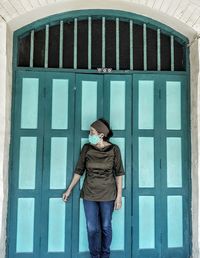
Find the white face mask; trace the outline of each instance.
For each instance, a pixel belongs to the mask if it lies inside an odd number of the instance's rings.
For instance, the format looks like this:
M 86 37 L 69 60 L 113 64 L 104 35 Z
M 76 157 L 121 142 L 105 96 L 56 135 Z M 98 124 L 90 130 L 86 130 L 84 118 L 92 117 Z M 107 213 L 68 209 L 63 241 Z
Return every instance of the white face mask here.
M 88 136 L 89 141 L 91 144 L 95 144 L 95 145 L 100 142 L 101 138 L 100 139 L 99 135 L 90 135 L 89 133 L 89 138 Z

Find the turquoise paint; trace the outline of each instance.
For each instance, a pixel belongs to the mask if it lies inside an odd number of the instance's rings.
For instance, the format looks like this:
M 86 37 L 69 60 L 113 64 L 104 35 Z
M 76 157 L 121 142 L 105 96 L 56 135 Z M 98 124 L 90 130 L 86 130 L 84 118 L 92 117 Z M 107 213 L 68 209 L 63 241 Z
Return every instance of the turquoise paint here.
M 175 248 L 184 246 L 183 245 L 183 203 L 182 196 L 168 196 L 167 201 L 168 215 L 168 221 L 167 219 L 168 225 L 168 247 L 171 248 L 175 247 Z
M 62 136 L 63 132 L 55 130 L 50 132 L 47 128 L 50 129 L 51 125 L 50 121 L 51 117 L 51 112 L 46 112 L 46 119 L 44 119 L 44 107 L 46 110 L 51 110 L 51 102 L 52 98 L 51 91 L 52 79 L 50 74 L 46 74 L 42 76 L 38 73 L 33 73 L 27 72 L 25 73 L 19 73 L 17 77 L 17 82 L 16 87 L 19 94 L 15 95 L 18 105 L 17 103 L 15 111 L 18 114 L 15 118 L 15 128 L 20 128 L 20 115 L 21 105 L 20 105 L 22 90 L 22 82 L 24 77 L 30 78 L 36 76 L 39 80 L 39 107 L 40 113 L 38 119 L 38 126 L 39 130 L 27 129 L 29 130 L 17 130 L 18 132 L 14 138 L 14 152 L 18 153 L 20 135 L 30 135 L 28 136 L 36 135 L 38 139 L 37 154 L 37 162 L 36 167 L 37 171 L 36 176 L 36 187 L 34 190 L 28 189 L 18 190 L 18 176 L 16 172 L 18 169 L 18 155 L 14 155 L 13 168 L 14 174 L 11 174 L 15 177 L 12 190 L 14 198 L 12 198 L 13 206 L 12 204 L 12 209 L 17 210 L 17 201 L 19 197 L 30 198 L 34 198 L 35 202 L 35 213 L 34 211 L 35 218 L 42 218 L 34 221 L 34 229 L 35 235 L 33 236 L 34 248 L 34 255 L 40 258 L 40 253 L 45 254 L 48 247 L 47 239 L 48 219 L 48 213 L 46 212 L 48 209 L 48 197 L 52 196 L 60 198 L 62 189 L 54 190 L 53 191 L 49 190 L 50 179 L 49 176 L 50 166 L 49 168 L 50 160 L 49 161 L 50 153 L 49 153 L 50 147 L 50 136 L 53 132 L 54 135 Z M 72 93 L 74 84 L 73 80 L 73 76 L 69 74 L 65 75 L 57 74 L 57 79 L 69 79 L 69 106 L 70 108 L 69 112 L 73 113 L 73 97 Z M 12 258 L 15 256 L 16 240 L 16 227 L 12 227 L 13 234 L 10 235 L 11 242 L 9 252 Z M 69 201 L 66 211 L 69 220 L 66 222 L 66 232 L 71 232 L 71 225 L 69 221 L 71 221 L 71 204 Z M 67 159 L 67 171 L 72 169 L 72 156 L 71 147 Z M 65 136 L 70 134 L 71 136 L 69 142 L 73 139 L 73 127 L 71 127 L 72 118 L 69 119 L 70 128 L 64 132 Z M 65 183 L 68 183 L 72 176 L 67 172 L 67 180 Z M 14 212 L 12 221 L 16 225 L 17 221 Z M 66 240 L 69 244 L 71 240 L 70 236 L 66 235 Z M 70 247 L 68 247 L 66 251 L 66 256 L 69 257 Z M 44 126 L 47 133 L 45 138 L 43 136 Z M 46 97 L 44 98 L 44 88 L 49 88 L 46 92 Z M 45 198 L 44 203 L 41 207 L 41 198 Z M 45 179 L 43 182 L 42 178 L 44 174 Z M 41 184 L 42 186 L 43 193 L 41 193 Z M 42 245 L 42 250 L 38 248 Z
M 139 196 L 139 248 L 142 249 L 151 249 L 155 248 L 155 200 L 154 196 Z
M 138 94 L 139 108 L 138 119 L 139 129 L 153 129 L 154 127 L 154 81 L 146 80 L 140 80 L 138 86 Z
M 91 75 L 79 75 L 77 78 L 77 87 L 76 91 L 77 99 L 77 111 L 76 115 L 77 123 L 75 134 L 76 134 L 77 138 L 76 137 L 77 142 L 75 146 L 77 146 L 77 159 L 80 152 L 80 143 L 88 142 L 87 135 L 88 137 L 88 130 L 81 130 L 81 120 L 80 122 L 81 112 L 80 104 L 81 96 L 81 89 L 80 85 L 82 85 L 82 81 L 93 81 L 98 80 L 98 86 L 97 90 L 98 94 L 98 106 L 97 113 L 99 113 L 98 117 L 101 116 L 101 110 L 105 110 L 103 112 L 107 112 L 108 110 L 102 103 L 106 97 L 109 99 L 109 97 L 105 91 L 110 89 L 107 86 L 113 78 L 117 81 L 117 77 L 114 78 L 100 75 L 99 76 Z M 74 237 L 74 241 L 76 240 L 75 235 L 78 234 L 80 239 L 81 243 L 75 243 L 72 253 L 72 256 L 75 255 L 77 248 L 81 250 L 86 250 L 87 246 L 87 239 L 83 240 L 85 231 L 84 226 L 84 218 L 80 217 L 75 221 L 73 230 L 74 234 L 72 237 Z M 121 240 L 124 238 L 126 233 L 126 239 L 128 239 L 127 234 L 130 234 L 130 228 L 125 225 L 121 225 L 121 221 L 120 223 L 121 226 L 127 227 L 124 233 L 124 237 L 121 232 L 120 238 L 120 242 L 117 237 L 115 245 L 113 247 L 113 252 L 114 257 L 122 257 L 124 251 L 119 249 L 122 245 L 126 246 L 126 251 L 129 255 L 130 250 L 126 245 L 131 243 L 127 240 L 126 242 Z M 76 192 L 76 189 L 74 189 L 75 198 L 75 202 L 77 206 L 74 207 L 75 212 L 83 214 L 83 210 L 82 210 L 80 205 L 83 205 L 79 201 L 78 197 L 79 195 L 79 191 Z M 124 205 L 127 205 L 130 196 L 126 196 L 126 192 L 125 187 L 123 192 L 124 200 Z M 127 93 L 130 98 L 130 94 L 128 90 L 130 88 L 131 84 L 127 82 Z M 84 252 L 80 254 L 87 258 L 87 253 Z M 127 152 L 127 147 L 129 147 L 129 143 L 126 143 L 125 148 Z M 126 221 L 130 218 L 127 215 L 127 209 L 126 212 Z M 81 229 L 77 226 L 81 223 Z M 126 154 L 126 161 L 127 163 L 128 157 Z M 117 226 L 119 223 L 119 221 L 116 221 Z M 119 231 L 119 227 L 115 229 Z M 118 214 L 123 217 L 123 214 Z M 79 134 L 80 136 L 82 138 L 79 138 Z M 102 95 L 103 93 L 104 91 L 104 95 Z M 82 139 L 82 141 L 78 141 Z
M 186 142 L 183 140 L 183 142 L 185 142 L 182 146 L 182 163 L 183 183 L 182 188 L 170 188 L 166 187 L 167 185 L 167 179 L 162 179 L 163 183 L 163 194 L 164 192 L 163 200 L 164 212 L 167 212 L 167 206 L 165 206 L 167 203 L 167 195 L 171 196 L 172 195 L 178 195 L 186 193 L 189 189 L 185 186 L 189 183 L 188 172 L 187 153 Z M 170 76 L 169 76 L 166 81 L 180 81 L 182 86 L 181 98 L 182 108 L 185 109 L 184 105 L 187 105 L 186 97 L 186 93 L 188 89 L 188 86 L 186 78 L 184 77 L 181 79 L 175 76 L 174 77 Z M 180 131 L 174 130 L 169 130 L 168 132 L 168 136 L 180 136 L 182 139 L 185 139 L 187 132 L 186 134 L 187 127 L 184 121 L 182 119 L 186 119 L 184 113 L 181 114 L 182 118 L 180 119 L 183 121 L 181 122 L 185 124 L 185 127 L 182 126 Z M 183 231 L 187 230 L 187 237 L 191 237 L 190 236 L 189 230 L 190 232 L 189 222 L 186 218 L 187 209 L 187 205 L 190 206 L 190 204 L 185 205 L 185 200 L 183 194 L 183 202 L 182 211 L 184 215 L 184 222 L 185 222 Z M 164 231 L 166 234 L 163 240 L 165 244 L 163 248 L 165 249 L 168 254 L 168 255 L 172 255 L 172 250 L 171 252 L 169 248 L 168 250 L 167 240 L 168 241 L 166 237 L 168 232 L 167 227 L 167 222 L 164 228 Z M 166 94 L 165 85 L 164 81 L 161 85 L 162 88 L 164 86 L 163 90 L 162 103 L 162 107 L 165 112 L 166 102 Z M 162 151 L 163 155 L 166 155 L 166 139 L 163 135 L 162 139 L 162 143 L 164 147 Z M 184 250 L 190 251 L 189 250 L 190 246 L 185 244 L 190 240 L 187 240 L 185 236 L 183 236 Z M 184 254 L 181 248 L 179 248 L 180 255 L 179 256 L 184 258 Z M 163 121 L 163 125 L 165 128 L 166 124 L 166 117 L 162 117 Z M 163 165 L 163 171 L 166 171 L 166 165 L 165 160 L 162 165 Z M 185 227 L 188 227 L 188 230 L 185 229 Z M 186 113 L 189 112 L 185 110 Z
M 67 129 L 51 129 L 52 110 L 53 82 L 54 80 L 59 81 L 64 85 L 68 80 L 68 110 L 69 114 L 74 114 L 74 81 L 75 79 L 73 74 L 66 74 L 56 73 L 58 74 L 45 73 L 43 87 L 46 88 L 43 102 L 45 110 L 45 115 L 43 115 L 44 130 L 43 130 L 42 134 L 44 138 L 43 143 L 43 148 L 42 161 L 43 165 L 42 170 L 42 185 L 41 187 L 43 199 L 41 201 L 42 206 L 41 210 L 42 226 L 42 230 L 40 229 L 38 234 L 41 238 L 41 243 L 38 257 L 45 258 L 52 256 L 56 258 L 62 254 L 63 256 L 70 257 L 71 253 L 72 239 L 71 239 L 72 225 L 73 221 L 72 216 L 72 199 L 70 199 L 67 205 L 61 199 L 62 194 L 71 180 L 71 172 L 73 169 L 73 153 L 74 147 L 73 143 L 74 135 L 73 117 L 68 115 L 68 124 Z M 51 212 L 49 215 L 50 203 L 52 206 Z M 59 86 L 57 82 L 55 86 Z M 61 233 L 57 236 L 58 232 Z
M 64 252 L 66 243 L 65 240 L 65 233 L 66 235 L 65 228 L 65 221 L 67 220 L 68 216 L 69 215 L 65 213 L 65 204 L 62 200 L 61 198 L 50 198 L 49 201 L 49 211 L 48 230 L 48 252 Z
M 64 69 L 57 68 L 47 68 L 49 69 L 41 68 L 35 68 L 31 69 L 26 67 L 16 67 L 15 71 L 33 71 L 34 69 L 34 72 L 45 72 L 49 71 L 54 72 L 64 72 L 78 74 L 92 74 L 97 75 L 101 74 L 104 75 L 108 73 L 106 72 L 98 72 L 97 69 L 90 69 L 92 70 L 84 69 L 73 69 L 63 68 Z M 142 74 L 152 75 L 152 71 L 131 70 L 123 70 L 115 71 L 117 70 L 112 70 L 111 74 L 114 75 L 122 75 L 126 74 L 128 75 L 139 74 L 144 75 Z M 166 75 L 172 75 L 176 76 L 176 75 L 180 76 L 185 75 L 188 73 L 184 71 L 173 71 L 175 72 L 167 71 L 153 71 L 153 74 Z
M 51 137 L 51 145 L 50 164 L 50 184 L 49 188 L 52 189 L 64 189 L 66 186 L 66 177 L 67 173 L 66 169 L 67 165 L 67 152 L 68 148 L 67 137 Z
M 76 99 L 75 112 L 74 116 L 75 120 L 74 122 L 76 125 L 74 128 L 74 135 L 77 135 L 76 136 L 73 143 L 74 147 L 74 164 L 76 163 L 79 157 L 80 153 L 81 143 L 81 139 L 85 139 L 88 138 L 89 129 L 87 124 L 87 128 L 86 130 L 82 130 L 82 123 L 81 119 L 82 115 L 80 102 L 81 104 L 82 100 L 82 81 L 89 81 L 93 82 L 97 81 L 97 88 L 98 100 L 103 98 L 102 97 L 101 92 L 100 93 L 102 86 L 102 81 L 100 77 L 98 78 L 95 76 L 90 74 L 84 75 L 80 75 L 82 74 L 76 76 Z M 71 237 L 73 245 L 72 246 L 72 250 L 71 257 L 75 257 L 76 256 L 79 249 L 79 241 L 76 240 L 79 236 L 80 231 L 79 229 L 80 219 L 79 215 L 81 211 L 80 208 L 80 202 L 81 200 L 79 199 L 80 193 L 80 182 L 78 187 L 73 190 L 73 209 L 72 213 L 74 214 L 78 214 L 78 216 L 74 216 L 73 219 L 73 224 L 72 231 L 74 232 Z M 86 239 L 80 241 L 82 242 L 80 249 L 82 245 L 84 249 Z M 99 116 L 99 110 L 100 106 L 98 102 L 97 106 L 98 106 L 97 113 Z M 81 254 L 86 257 L 88 253 L 84 252 Z M 86 229 L 82 229 L 80 230 L 84 230 Z
M 131 237 L 132 231 L 131 224 L 132 226 L 131 213 L 131 189 L 132 181 L 131 177 L 132 173 L 130 165 L 131 145 L 130 137 L 129 139 L 127 135 L 130 135 L 130 130 L 131 112 L 125 112 L 124 123 L 124 130 L 119 129 L 121 123 L 117 123 L 114 129 L 114 136 L 111 140 L 113 143 L 114 138 L 118 139 L 119 138 L 124 139 L 125 147 L 124 151 L 125 153 L 125 162 L 124 164 L 127 175 L 127 179 L 123 179 L 124 185 L 122 196 L 124 197 L 125 213 L 124 215 L 125 225 L 121 225 L 121 221 L 117 223 L 118 227 L 124 226 L 124 231 L 119 235 L 114 236 L 118 238 L 116 246 L 120 246 L 124 245 L 124 251 L 120 250 L 113 250 L 112 255 L 114 257 L 131 257 L 131 250 L 130 246 L 132 245 L 132 241 Z M 125 103 L 124 110 L 132 110 L 131 103 L 131 96 L 132 80 L 131 76 L 123 74 L 123 77 L 119 75 L 104 75 L 104 105 L 103 109 L 105 118 L 111 120 L 110 106 L 111 92 L 111 87 L 110 89 L 111 82 L 117 86 L 120 86 L 121 90 L 124 88 L 124 92 L 121 96 L 119 105 L 121 105 L 122 99 L 125 98 Z M 123 232 L 125 241 L 121 240 Z M 121 112 L 119 115 L 123 113 Z M 112 127 L 112 121 L 111 124 Z
M 22 95 L 21 114 L 21 128 L 25 128 L 36 129 L 38 125 L 38 104 L 39 86 L 39 82 L 38 78 L 23 78 L 22 85 Z
M 113 213 L 112 219 L 113 231 L 113 236 L 111 246 L 111 250 L 116 251 L 123 251 L 125 246 L 125 222 L 126 224 L 125 218 L 125 214 L 126 206 L 125 197 L 122 197 L 122 208 L 119 210 L 117 211 L 116 209 Z
M 139 137 L 138 151 L 139 159 L 138 163 L 139 171 L 138 170 L 139 176 L 139 187 L 154 187 L 154 177 L 155 179 L 154 170 L 154 138 L 152 137 Z
M 68 80 L 58 79 L 53 79 L 52 84 L 52 111 L 51 128 L 54 129 L 67 129 L 68 127 L 68 114 L 69 96 L 68 98 L 69 92 L 69 82 Z
M 79 234 L 79 252 L 84 252 L 89 251 L 88 246 L 87 238 L 87 234 L 86 221 L 84 211 L 83 201 L 81 198 L 80 202 L 79 215 L 79 229 L 80 227 Z
M 166 78 L 165 74 L 161 79 L 161 75 L 146 75 L 136 74 L 133 76 L 129 75 L 123 76 L 123 81 L 126 86 L 125 97 L 126 101 L 125 106 L 125 110 L 135 110 L 134 117 L 131 112 L 125 112 L 125 130 L 114 129 L 115 137 L 125 139 L 125 166 L 128 177 L 123 192 L 126 210 L 124 217 L 125 222 L 124 227 L 124 238 L 128 240 L 123 242 L 125 250 L 113 249 L 113 253 L 114 257 L 131 257 L 131 251 L 130 246 L 132 246 L 135 257 L 151 257 L 158 252 L 158 258 L 162 254 L 168 254 L 170 250 L 165 247 L 167 233 L 165 233 L 165 224 L 167 220 L 167 209 L 164 213 L 165 208 L 166 198 L 170 193 L 177 194 L 179 190 L 166 188 L 165 178 L 161 177 L 164 172 L 161 168 L 166 165 L 158 166 L 159 154 L 164 160 L 166 156 L 161 147 L 167 145 L 162 143 L 163 139 L 167 139 L 160 134 L 160 129 L 166 127 L 162 124 L 165 119 L 159 116 L 159 112 L 163 112 L 164 105 L 166 86 L 166 81 L 179 79 L 173 76 Z M 82 82 L 97 82 L 97 111 L 98 117 L 103 115 L 109 119 L 110 113 L 109 102 L 111 94 L 110 87 L 111 82 L 121 85 L 122 79 L 121 75 L 78 75 L 76 79 L 76 84 L 72 83 L 72 78 L 69 74 L 56 73 L 58 74 L 44 73 L 45 76 L 39 85 L 46 88 L 45 103 L 46 115 L 45 122 L 41 123 L 47 128 L 47 137 L 44 138 L 44 147 L 40 147 L 44 154 L 44 170 L 42 174 L 47 175 L 45 181 L 43 181 L 44 197 L 41 214 L 45 214 L 43 221 L 43 225 L 41 236 L 42 257 L 48 257 L 48 244 L 47 240 L 48 224 L 48 198 L 59 198 L 61 193 L 61 189 L 49 189 L 50 181 L 49 173 L 50 169 L 50 151 L 51 137 L 68 137 L 75 149 L 69 153 L 70 157 L 67 157 L 67 165 L 73 160 L 72 153 L 74 156 L 74 163 L 80 153 L 81 139 L 87 140 L 88 132 L 88 128 L 82 131 L 81 124 L 81 114 Z M 51 130 L 51 112 L 47 111 L 52 109 L 52 83 L 53 79 L 66 79 L 69 75 L 69 95 L 70 102 L 75 94 L 76 98 L 76 106 L 75 110 L 76 126 L 73 130 L 72 121 L 69 124 L 69 130 Z M 155 135 L 152 129 L 143 130 L 138 129 L 138 100 L 134 98 L 132 102 L 132 96 L 137 99 L 139 81 L 154 81 L 155 92 L 154 93 L 154 103 L 157 103 L 158 108 L 154 109 L 155 115 Z M 138 158 L 134 156 L 138 154 L 138 141 L 139 137 L 154 137 L 154 143 L 155 161 L 154 165 L 155 171 L 155 182 L 156 188 L 152 187 L 138 187 L 139 180 L 138 169 Z M 155 223 L 155 240 L 151 238 L 149 244 L 156 243 L 156 249 L 148 249 L 147 245 L 147 241 L 143 233 L 143 228 L 148 219 L 152 220 L 153 214 L 147 219 L 145 218 L 143 208 L 141 212 L 143 219 L 140 226 L 138 225 L 139 219 L 138 215 L 140 207 L 139 199 L 142 195 L 146 198 L 160 196 L 154 202 L 156 213 L 154 214 L 156 218 L 162 215 L 166 219 L 158 219 Z M 66 220 L 66 232 L 73 232 L 70 239 L 66 239 L 66 242 L 72 242 L 72 258 L 79 248 L 79 244 L 77 240 L 79 233 L 79 224 L 77 220 L 77 216 L 72 216 L 72 214 L 79 214 L 79 189 L 75 188 L 73 194 L 73 209 L 70 213 L 70 203 L 66 207 L 69 220 Z M 187 253 L 187 243 L 180 249 L 181 255 Z M 163 241 L 162 246 L 163 250 L 161 254 L 160 233 L 163 232 Z M 131 156 L 134 152 L 133 160 L 134 168 L 131 167 Z M 37 160 L 41 160 L 42 153 L 38 153 Z M 152 236 L 152 228 L 149 229 L 148 237 Z M 133 128 L 133 137 L 130 141 L 131 128 Z M 183 223 L 184 227 L 184 231 L 187 230 L 187 223 Z M 36 228 L 36 234 L 40 234 L 38 225 Z M 87 258 L 87 252 L 82 254 L 84 258 Z M 130 122 L 133 116 L 133 127 Z M 67 173 L 67 181 L 71 178 Z M 159 102 L 159 96 L 164 97 Z M 147 208 L 151 211 L 153 209 L 143 205 Z M 77 136 L 74 142 L 73 135 Z M 39 117 L 39 126 L 41 125 L 40 121 L 41 117 Z M 157 93 L 162 89 L 162 94 Z M 73 104 L 68 106 L 73 109 Z M 130 232 L 136 232 L 133 236 Z M 184 238 L 185 243 L 189 241 Z M 66 171 L 73 171 L 72 166 L 70 170 Z M 40 87 L 40 97 L 42 96 Z M 71 252 L 67 248 L 66 252 Z M 132 103 L 137 106 L 131 106 Z M 60 254 L 54 254 L 55 257 Z M 187 185 L 187 181 L 183 186 Z M 40 198 L 39 194 L 36 198 Z M 140 248 L 138 250 L 140 240 Z M 38 200 L 35 204 L 38 205 Z M 70 258 L 71 253 L 68 253 Z M 134 91 L 132 92 L 132 86 Z M 132 213 L 134 209 L 135 213 Z M 176 252 L 176 256 L 179 257 Z
M 86 80 L 82 81 L 82 97 L 81 101 L 82 109 L 81 114 L 82 127 L 81 125 L 82 130 L 89 130 L 88 125 L 89 125 L 94 121 L 97 119 L 97 92 L 98 82 L 96 81 L 89 81 Z
M 88 137 L 86 138 L 82 138 L 81 141 L 81 148 L 82 148 L 84 144 L 89 143 Z M 89 136 L 89 131 L 88 134 Z
M 182 86 L 180 82 L 181 81 L 167 81 L 166 84 L 166 128 L 169 129 L 176 130 L 180 130 L 181 128 L 181 96 Z
M 20 137 L 20 146 L 19 165 L 19 189 L 35 189 L 35 185 L 36 167 L 36 158 L 37 142 L 37 138 L 35 137 Z
M 121 130 L 125 129 L 125 91 L 127 86 L 125 81 L 122 78 L 121 81 L 110 81 L 110 122 L 112 125 L 112 129 L 115 130 Z M 118 119 L 115 118 L 118 117 Z
M 34 212 L 34 198 L 19 198 L 18 201 L 17 221 L 17 230 L 16 249 L 16 253 L 32 253 L 33 251 L 33 247 L 34 227 L 34 219 L 35 221 Z
M 181 138 L 179 137 L 167 137 L 167 161 L 167 186 L 170 187 L 182 187 L 182 149 Z
M 21 190 L 17 190 L 18 184 L 19 179 L 17 173 L 15 173 L 19 167 L 19 162 L 17 153 L 19 153 L 20 140 L 19 136 L 19 130 L 21 121 L 20 120 L 21 104 L 20 106 L 21 99 L 20 97 L 22 93 L 22 78 L 30 77 L 36 77 L 40 78 L 39 73 L 32 73 L 28 73 L 18 72 L 15 87 L 13 87 L 12 104 L 12 118 L 13 123 L 11 124 L 12 128 L 11 134 L 12 138 L 12 151 L 10 148 L 10 154 L 12 158 L 10 161 L 10 173 L 9 180 L 10 184 L 12 183 L 12 187 L 9 188 L 9 195 L 13 197 L 9 199 L 9 208 L 8 216 L 11 221 L 16 225 L 17 221 L 16 217 L 16 213 L 10 213 L 10 209 L 17 211 L 17 205 L 18 201 L 17 197 L 18 197 Z M 9 245 L 9 249 L 7 245 L 6 257 L 10 256 L 13 257 L 16 249 L 16 228 L 8 224 Z M 37 147 L 37 162 L 36 166 L 37 170 L 40 170 L 40 157 L 42 157 L 42 147 L 41 145 L 42 141 L 39 134 L 38 140 L 39 139 Z M 36 256 L 40 255 L 39 254 L 38 246 L 39 244 L 39 238 L 34 237 L 35 248 L 34 251 Z M 36 235 L 38 235 L 39 222 L 35 220 L 35 226 L 34 230 Z M 37 217 L 40 210 L 40 206 L 39 208 L 38 204 L 36 201 L 35 207 Z M 36 173 L 36 183 L 37 189 L 41 182 L 40 181 Z M 36 194 L 38 201 L 40 198 L 40 196 Z M 41 108 L 41 104 L 39 104 L 39 109 Z M 18 130 L 18 132 L 16 135 L 16 130 Z M 41 116 L 43 114 L 41 110 Z M 10 179 L 12 174 L 12 180 Z M 41 90 L 40 92 L 39 96 L 41 94 Z M 17 92 L 20 94 L 15 94 Z M 39 121 L 40 124 L 40 118 Z M 25 190 L 22 191 L 25 192 Z M 33 191 L 28 191 L 31 192 Z
M 155 126 L 153 131 L 152 129 L 146 130 L 138 130 L 138 105 L 137 101 L 138 91 L 138 87 L 133 87 L 133 109 L 136 111 L 133 122 L 133 139 L 134 143 L 133 152 L 133 170 L 134 178 L 133 185 L 134 191 L 132 203 L 135 204 L 134 208 L 133 219 L 134 221 L 133 232 L 137 232 L 133 235 L 133 250 L 137 250 L 139 243 L 138 238 L 134 236 L 139 233 L 139 227 L 137 223 L 140 220 L 137 212 L 139 209 L 138 197 L 143 196 L 158 196 L 160 197 L 155 199 L 155 217 L 156 219 L 155 234 L 156 252 L 148 248 L 148 255 L 146 249 L 138 249 L 138 257 L 163 257 L 173 257 L 176 251 L 176 257 L 182 258 L 183 257 L 189 257 L 190 245 L 188 245 L 190 237 L 189 214 L 187 214 L 187 207 L 191 205 L 186 201 L 185 196 L 188 191 L 187 184 L 188 186 L 188 180 L 187 153 L 188 149 L 182 145 L 182 177 L 183 183 L 181 188 L 173 187 L 168 187 L 167 182 L 167 177 L 163 176 L 167 172 L 166 155 L 166 136 L 176 137 L 180 135 L 185 143 L 186 128 L 186 124 L 184 119 L 184 127 L 182 126 L 180 131 L 174 130 L 166 130 L 166 114 L 166 101 L 166 81 L 181 81 L 182 89 L 181 97 L 182 109 L 184 105 L 184 108 L 185 113 L 180 114 L 186 119 L 185 114 L 187 113 L 184 104 L 186 99 L 187 85 L 185 76 L 163 75 L 160 73 L 149 75 L 145 74 L 143 75 L 139 74 L 134 75 L 133 85 L 138 85 L 140 80 L 154 80 L 155 90 L 154 94 L 156 109 L 154 109 L 154 120 Z M 137 150 L 139 142 L 138 137 L 150 137 L 154 137 L 154 167 L 156 172 L 155 175 L 155 187 L 149 188 L 148 187 L 138 188 L 139 177 L 138 173 L 139 169 L 138 164 L 138 154 Z M 182 213 L 184 214 L 184 221 L 182 224 L 183 228 L 181 230 L 186 233 L 183 235 L 183 247 L 171 248 L 173 249 L 168 248 L 168 233 L 167 216 L 168 212 L 167 207 L 167 198 L 172 195 L 180 195 L 183 199 Z M 172 241 L 180 241 L 180 224 L 178 224 L 178 228 L 179 232 Z M 162 235 L 157 231 L 161 230 Z

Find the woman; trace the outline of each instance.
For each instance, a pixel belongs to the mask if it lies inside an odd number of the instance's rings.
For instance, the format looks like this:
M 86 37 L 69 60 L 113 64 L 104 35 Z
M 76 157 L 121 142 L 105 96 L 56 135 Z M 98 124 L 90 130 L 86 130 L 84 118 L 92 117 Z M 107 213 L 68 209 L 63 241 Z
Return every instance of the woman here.
M 89 247 L 91 258 L 110 258 L 110 247 L 112 239 L 112 226 L 111 222 L 112 218 L 112 213 L 114 209 L 120 209 L 122 205 L 122 177 L 125 173 L 123 168 L 119 146 L 108 141 L 113 134 L 107 121 L 103 119 L 99 119 L 92 123 L 90 127 L 89 142 L 83 146 L 81 153 L 74 172 L 74 176 L 69 186 L 63 196 L 63 200 L 67 201 L 72 190 L 86 169 L 86 174 L 80 196 L 83 200 L 84 208 L 86 219 Z M 99 237 L 100 229 L 102 233 Z M 101 246 L 100 243 L 100 236 L 101 238 Z

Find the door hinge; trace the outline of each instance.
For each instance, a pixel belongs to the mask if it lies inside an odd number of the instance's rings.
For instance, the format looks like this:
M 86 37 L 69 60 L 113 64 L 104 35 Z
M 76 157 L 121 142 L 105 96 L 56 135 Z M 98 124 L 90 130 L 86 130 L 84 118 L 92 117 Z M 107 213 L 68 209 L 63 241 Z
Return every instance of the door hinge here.
M 77 88 L 76 87 L 72 88 L 74 89 L 75 92 Z
M 160 170 L 162 167 L 162 159 L 160 159 Z

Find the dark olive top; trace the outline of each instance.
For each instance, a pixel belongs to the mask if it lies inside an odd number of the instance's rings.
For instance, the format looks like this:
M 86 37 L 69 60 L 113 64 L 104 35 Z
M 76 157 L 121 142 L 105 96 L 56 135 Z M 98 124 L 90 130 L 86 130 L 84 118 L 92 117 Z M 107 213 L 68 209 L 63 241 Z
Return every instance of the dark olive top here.
M 84 199 L 96 201 L 108 201 L 116 199 L 117 191 L 117 187 L 115 177 L 120 176 L 125 174 L 122 162 L 120 150 L 118 146 L 114 144 L 108 145 L 102 148 L 99 148 L 94 145 L 87 143 L 82 148 L 79 160 L 78 161 L 74 173 L 78 174 L 82 176 L 86 170 L 86 172 L 82 188 L 81 190 L 80 197 Z

